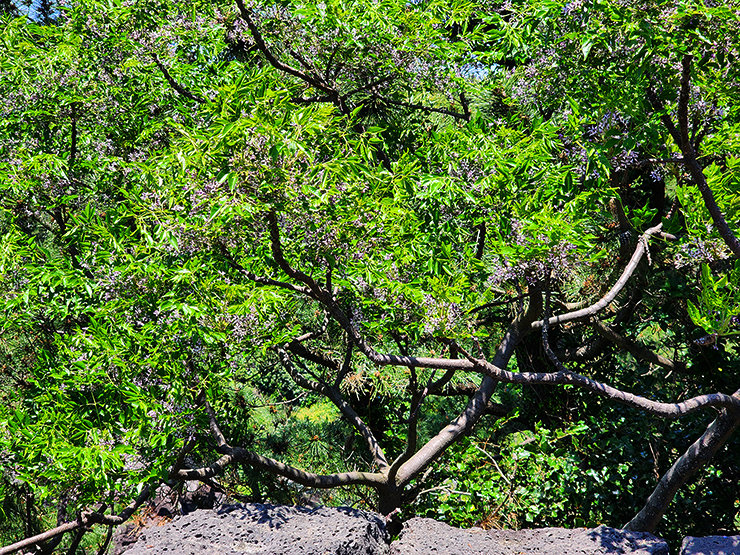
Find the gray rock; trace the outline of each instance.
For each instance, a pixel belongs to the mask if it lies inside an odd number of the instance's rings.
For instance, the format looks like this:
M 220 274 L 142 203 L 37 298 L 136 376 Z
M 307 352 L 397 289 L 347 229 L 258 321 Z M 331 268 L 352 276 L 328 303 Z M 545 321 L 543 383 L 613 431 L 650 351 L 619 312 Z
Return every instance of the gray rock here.
M 696 537 L 687 536 L 683 540 L 680 553 L 682 555 L 740 555 L 740 536 L 718 536 Z
M 348 508 L 311 508 L 254 504 L 224 506 L 216 511 L 200 510 L 176 518 L 165 526 L 147 529 L 132 548 L 125 555 L 306 555 L 387 555 L 389 551 L 383 519 L 378 515 Z
M 619 530 L 603 526 L 593 529 L 575 529 L 549 528 L 514 531 L 508 530 L 458 529 L 431 519 L 415 518 L 406 522 L 398 540 L 391 543 L 391 555 L 516 555 L 520 554 L 555 555 L 589 555 L 610 554 L 669 555 L 669 548 L 665 541 L 646 533 Z

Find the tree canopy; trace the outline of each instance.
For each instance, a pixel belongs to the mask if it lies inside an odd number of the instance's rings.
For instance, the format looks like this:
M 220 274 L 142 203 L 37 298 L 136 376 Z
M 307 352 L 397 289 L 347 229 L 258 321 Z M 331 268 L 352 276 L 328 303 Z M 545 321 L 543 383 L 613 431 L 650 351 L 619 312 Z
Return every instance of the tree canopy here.
M 44 552 L 105 550 L 106 538 L 86 534 L 91 524 L 114 526 L 128 519 L 160 485 L 198 479 L 236 499 L 353 504 L 377 510 L 392 520 L 416 514 L 489 526 L 593 525 L 603 523 L 667 535 L 738 530 L 740 524 L 736 427 L 740 424 L 738 339 L 740 310 L 740 73 L 740 8 L 735 1 L 509 0 L 190 2 L 76 0 L 47 6 L 35 19 L 7 6 L 0 30 L 0 494 L 0 537 L 10 552 L 37 543 Z

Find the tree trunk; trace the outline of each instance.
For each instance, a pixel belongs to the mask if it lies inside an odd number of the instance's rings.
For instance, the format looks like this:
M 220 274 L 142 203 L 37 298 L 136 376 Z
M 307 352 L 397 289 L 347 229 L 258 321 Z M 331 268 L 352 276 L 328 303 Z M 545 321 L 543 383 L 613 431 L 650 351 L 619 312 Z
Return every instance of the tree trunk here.
M 708 427 L 702 436 L 694 442 L 663 476 L 641 511 L 624 527 L 626 530 L 641 531 L 653 533 L 658 523 L 667 509 L 677 490 L 700 468 L 708 462 L 711 458 L 725 443 L 729 437 L 740 424 L 740 410 L 723 409 L 720 414 Z

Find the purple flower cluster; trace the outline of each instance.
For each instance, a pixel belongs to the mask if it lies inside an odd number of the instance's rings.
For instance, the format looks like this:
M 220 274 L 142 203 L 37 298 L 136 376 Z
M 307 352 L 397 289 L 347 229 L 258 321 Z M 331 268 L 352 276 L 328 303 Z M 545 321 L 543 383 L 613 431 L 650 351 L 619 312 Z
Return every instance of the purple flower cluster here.
M 639 156 L 635 151 L 632 150 L 628 151 L 622 151 L 612 157 L 611 163 L 613 171 L 623 171 L 634 167 L 638 162 Z
M 724 243 L 718 240 L 694 238 L 689 242 L 679 246 L 673 260 L 673 264 L 676 269 L 681 269 L 690 266 L 697 265 L 702 262 L 710 263 L 728 258 L 729 254 Z
M 518 246 L 524 254 L 516 258 L 504 256 L 497 256 L 489 263 L 494 268 L 487 281 L 487 286 L 494 286 L 508 282 L 520 282 L 524 281 L 531 283 L 544 279 L 549 273 L 554 280 L 561 281 L 566 280 L 572 276 L 577 266 L 576 246 L 570 242 L 562 240 L 554 244 L 543 254 L 541 246 L 547 243 L 547 238 L 543 236 L 534 237 L 524 236 L 522 222 L 512 222 L 512 231 L 509 237 L 509 243 Z
M 252 306 L 248 314 L 228 314 L 223 318 L 231 328 L 232 332 L 232 337 L 238 342 L 249 341 L 254 342 L 255 338 L 259 335 L 260 324 L 258 315 L 255 308 Z
M 460 321 L 463 313 L 459 305 L 452 302 L 438 300 L 429 294 L 425 294 L 422 308 L 424 311 L 424 333 L 429 334 L 443 334 L 453 330 Z

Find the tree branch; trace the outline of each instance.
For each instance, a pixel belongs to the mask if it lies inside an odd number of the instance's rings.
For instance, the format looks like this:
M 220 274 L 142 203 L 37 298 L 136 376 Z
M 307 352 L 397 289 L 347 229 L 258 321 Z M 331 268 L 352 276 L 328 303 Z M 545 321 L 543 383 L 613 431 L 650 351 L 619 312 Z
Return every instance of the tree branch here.
M 395 100 L 376 94 L 372 96 L 393 105 L 399 106 L 431 113 L 437 113 L 450 116 L 463 121 L 469 121 L 471 116 L 469 110 L 462 113 L 445 109 L 431 107 L 429 106 L 401 101 Z M 464 106 L 465 109 L 468 106 Z
M 591 324 L 595 331 L 602 337 L 622 348 L 629 352 L 636 357 L 643 360 L 677 372 L 686 372 L 686 364 L 682 362 L 675 362 L 629 340 L 616 332 L 610 327 L 603 324 L 600 320 L 593 318 Z
M 542 384 L 559 385 L 567 384 L 574 385 L 610 399 L 664 418 L 675 418 L 687 415 L 707 407 L 732 407 L 740 409 L 740 397 L 719 393 L 700 395 L 679 403 L 664 403 L 650 400 L 641 396 L 619 390 L 613 387 L 565 369 L 558 372 L 546 373 L 525 372 L 517 373 L 508 371 L 484 360 L 476 359 L 467 355 L 477 370 L 493 378 L 503 382 L 534 385 Z
M 682 57 L 682 70 L 678 108 L 679 130 L 675 126 L 670 117 L 652 88 L 648 88 L 648 99 L 659 114 L 660 119 L 682 152 L 684 162 L 698 188 L 702 195 L 703 200 L 721 237 L 735 256 L 740 257 L 740 242 L 730 228 L 715 199 L 701 167 L 698 162 L 696 153 L 688 135 L 688 112 L 690 75 L 692 56 L 687 54 Z
M 334 98 L 339 97 L 335 90 L 327 85 L 320 79 L 305 73 L 293 67 L 281 62 L 275 57 L 267 46 L 259 30 L 252 19 L 250 12 L 246 7 L 243 0 L 236 0 L 242 18 L 246 22 L 258 48 L 263 54 L 268 61 L 274 68 L 291 75 L 320 90 Z
M 175 475 L 178 479 L 193 480 L 204 480 L 220 474 L 225 467 L 236 463 L 245 464 L 282 476 L 295 482 L 306 486 L 324 489 L 347 485 L 359 484 L 374 487 L 380 487 L 385 485 L 385 475 L 381 473 L 351 472 L 323 475 L 309 473 L 270 458 L 264 457 L 240 447 L 233 447 L 228 454 L 223 456 L 210 466 L 196 469 L 179 470 Z
M 128 520 L 133 513 L 149 498 L 150 490 L 148 484 L 142 490 L 138 497 L 117 515 L 107 515 L 96 512 L 84 512 L 80 514 L 77 520 L 69 522 L 40 534 L 20 541 L 5 547 L 0 548 L 0 555 L 7 555 L 40 543 L 53 538 L 59 535 L 95 524 L 119 525 Z
M 653 492 L 640 512 L 628 523 L 623 527 L 627 530 L 653 532 L 679 488 L 705 464 L 709 461 L 714 454 L 723 446 L 730 436 L 740 425 L 740 410 L 736 407 L 723 409 L 715 420 L 708 426 L 706 430 L 671 467 L 661 479 Z M 740 389 L 732 396 L 740 401 Z
M 296 370 L 285 349 L 281 347 L 277 347 L 276 350 L 283 366 L 296 384 L 301 388 L 323 394 L 326 388 L 326 386 L 318 381 L 313 381 L 309 380 L 303 376 Z
M 260 286 L 273 286 L 288 290 L 305 295 L 316 300 L 314 293 L 308 288 L 277 280 L 261 276 L 258 276 L 242 267 L 230 254 L 224 245 L 221 245 L 221 252 L 230 265 L 251 281 Z
M 206 103 L 205 99 L 190 91 L 175 81 L 167 69 L 158 58 L 156 54 L 152 53 L 152 59 L 163 74 L 169 85 L 179 94 L 189 99 L 199 103 Z
M 641 237 L 630 260 L 618 280 L 605 296 L 594 304 L 588 307 L 562 315 L 549 318 L 549 325 L 559 324 L 566 322 L 585 319 L 595 315 L 608 306 L 625 286 L 638 266 L 643 256 L 647 251 L 647 241 L 651 236 L 661 234 L 662 223 L 647 230 Z M 539 320 L 530 324 L 534 330 L 543 327 L 543 321 Z
M 429 441 L 406 462 L 400 468 L 396 477 L 396 484 L 400 486 L 406 484 L 420 473 L 427 466 L 439 456 L 462 435 L 468 432 L 487 411 L 489 401 L 499 380 L 485 375 L 477 391 L 470 400 L 463 412 Z M 532 295 L 526 312 L 518 316 L 509 327 L 496 352 L 493 361 L 495 366 L 506 367 L 522 337 L 528 333 L 532 322 L 541 312 L 541 295 Z M 471 362 L 464 359 L 448 361 L 452 363 Z M 421 363 L 421 358 L 416 360 Z
M 314 391 L 323 395 L 332 401 L 351 425 L 362 435 L 366 442 L 375 462 L 381 471 L 385 469 L 388 465 L 387 460 L 377 440 L 370 429 L 343 397 L 338 387 L 333 387 L 323 382 L 316 381 L 314 382 L 307 380 L 298 374 L 295 370 L 288 354 L 283 348 L 278 347 L 277 350 L 283 365 L 300 387 Z
M 335 371 L 339 369 L 339 364 L 321 354 L 310 351 L 303 345 L 303 343 L 297 340 L 293 340 L 284 347 L 293 354 L 311 362 L 315 363 Z

